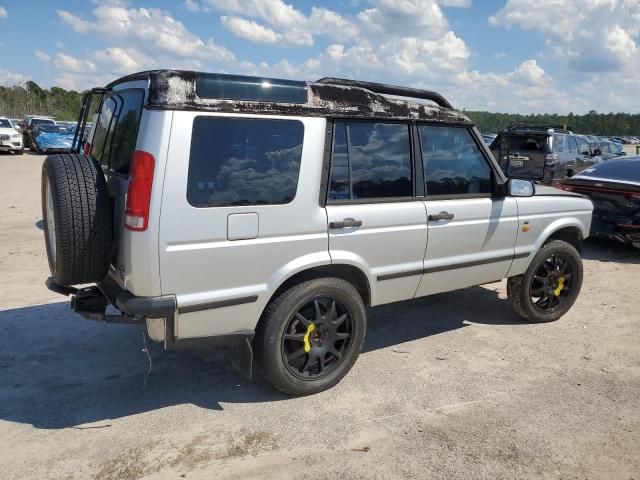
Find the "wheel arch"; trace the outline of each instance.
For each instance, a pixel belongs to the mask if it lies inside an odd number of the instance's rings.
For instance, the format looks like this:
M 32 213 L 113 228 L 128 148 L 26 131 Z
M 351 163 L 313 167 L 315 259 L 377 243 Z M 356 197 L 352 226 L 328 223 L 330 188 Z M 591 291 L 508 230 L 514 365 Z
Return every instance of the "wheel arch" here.
M 570 225 L 561 227 L 549 233 L 540 246 L 541 247 L 554 240 L 562 240 L 572 245 L 580 254 L 582 250 L 582 242 L 584 237 L 581 228 L 576 225 Z
M 282 281 L 272 294 L 266 303 L 263 309 L 263 314 L 274 299 L 294 285 L 316 278 L 327 277 L 333 277 L 340 278 L 352 284 L 361 296 L 365 305 L 369 306 L 371 303 L 371 288 L 366 275 L 361 269 L 355 266 L 347 264 L 326 264 L 324 265 L 318 265 L 301 270 L 294 273 Z

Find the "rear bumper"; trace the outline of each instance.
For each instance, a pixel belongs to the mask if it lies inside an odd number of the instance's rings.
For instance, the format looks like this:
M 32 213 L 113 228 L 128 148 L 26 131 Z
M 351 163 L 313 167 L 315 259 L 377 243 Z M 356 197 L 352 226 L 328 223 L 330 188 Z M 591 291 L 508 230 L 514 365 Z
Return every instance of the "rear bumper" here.
M 82 297 L 79 302 L 77 296 L 91 295 L 95 301 L 101 295 L 104 299 L 104 305 L 111 304 L 120 310 L 125 316 L 130 317 L 130 322 L 141 321 L 147 318 L 165 318 L 169 316 L 173 316 L 176 310 L 176 301 L 174 296 L 150 297 L 144 297 L 136 296 L 120 287 L 107 276 L 102 282 L 98 282 L 95 287 L 89 287 L 80 289 L 59 284 L 50 276 L 45 283 L 48 289 L 63 295 L 76 297 L 76 301 L 71 304 L 75 311 L 81 314 L 86 311 L 82 309 Z M 94 317 L 97 312 L 93 310 L 87 310 L 92 313 Z M 102 321 L 109 321 L 109 318 Z
M 78 288 L 62 285 L 57 282 L 50 276 L 45 283 L 48 289 L 54 292 L 71 297 L 70 307 L 73 311 L 90 320 L 108 323 L 125 323 L 130 324 L 146 322 L 147 329 L 151 338 L 157 341 L 163 341 L 166 349 L 178 349 L 204 347 L 240 347 L 244 349 L 243 357 L 246 361 L 246 355 L 251 356 L 251 342 L 254 335 L 254 331 L 242 331 L 226 335 L 208 337 L 186 338 L 175 338 L 175 323 L 177 308 L 176 298 L 172 295 L 153 297 L 141 297 L 121 288 L 109 275 L 93 286 Z M 109 304 L 114 306 L 122 313 L 118 315 L 107 314 L 106 309 Z

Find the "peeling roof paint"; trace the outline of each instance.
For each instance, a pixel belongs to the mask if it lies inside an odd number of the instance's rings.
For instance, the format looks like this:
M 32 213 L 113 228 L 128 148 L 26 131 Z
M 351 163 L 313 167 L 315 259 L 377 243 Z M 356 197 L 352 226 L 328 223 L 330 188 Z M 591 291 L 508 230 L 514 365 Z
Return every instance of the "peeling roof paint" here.
M 439 122 L 472 124 L 470 120 L 459 111 L 416 101 L 400 99 L 376 93 L 364 88 L 326 83 L 308 82 L 308 101 L 304 104 L 293 104 L 274 102 L 210 99 L 199 98 L 196 94 L 196 71 L 156 70 L 133 74 L 114 81 L 107 88 L 125 82 L 143 79 L 149 79 L 150 88 L 147 107 L 158 109 L 193 110 L 234 113 L 255 113 L 306 116 L 336 116 L 356 118 L 384 118 L 398 120 L 426 120 Z

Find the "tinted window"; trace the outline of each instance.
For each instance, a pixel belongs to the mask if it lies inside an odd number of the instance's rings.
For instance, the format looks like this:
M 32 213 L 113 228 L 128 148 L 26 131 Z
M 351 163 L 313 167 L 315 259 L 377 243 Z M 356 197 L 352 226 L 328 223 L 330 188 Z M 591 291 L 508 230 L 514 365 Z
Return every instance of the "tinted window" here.
M 413 196 L 409 124 L 396 123 L 336 122 L 335 130 L 329 193 L 329 199 L 355 199 L 401 197 Z
M 104 100 L 100 114 L 98 118 L 93 140 L 91 154 L 104 166 L 115 172 L 122 174 L 128 174 L 130 163 L 135 150 L 144 94 L 143 90 L 136 89 L 115 93 Z
M 564 152 L 564 136 L 560 135 L 554 135 L 553 140 L 553 149 L 554 153 L 560 153 Z
M 0 119 L 0 127 L 5 128 L 12 128 L 12 126 L 10 122 L 8 120 L 4 119 Z
M 188 175 L 187 198 L 191 205 L 198 207 L 241 205 L 281 204 L 289 202 L 295 197 L 300 166 L 304 132 L 303 123 L 293 120 L 283 120 L 207 117 L 197 117 L 194 121 Z
M 546 147 L 548 135 L 530 134 L 514 134 L 510 135 L 503 135 L 500 147 L 503 150 L 515 152 L 524 151 L 543 151 Z
M 306 82 L 256 77 L 251 77 L 222 74 L 198 73 L 196 77 L 196 94 L 202 98 L 279 102 L 288 103 L 307 103 L 307 87 Z
M 588 144 L 583 138 L 578 137 L 576 140 L 577 140 L 578 146 L 578 150 L 581 155 L 590 155 Z
M 91 151 L 91 155 L 103 166 L 108 167 L 108 149 L 107 140 L 110 130 L 112 120 L 116 112 L 117 106 L 115 100 L 111 98 L 108 98 L 104 100 L 100 114 L 97 120 Z
M 569 147 L 569 151 L 572 153 L 578 153 L 577 145 L 575 137 L 569 136 L 568 135 L 567 140 Z
M 350 190 L 348 153 L 347 140 L 347 124 L 339 122 L 334 126 L 334 138 L 331 162 L 331 168 L 329 190 L 329 199 L 347 199 L 351 198 Z
M 426 182 L 426 195 L 444 195 L 489 193 L 492 191 L 491 170 L 468 130 L 463 128 L 430 126 L 420 125 L 419 129 Z

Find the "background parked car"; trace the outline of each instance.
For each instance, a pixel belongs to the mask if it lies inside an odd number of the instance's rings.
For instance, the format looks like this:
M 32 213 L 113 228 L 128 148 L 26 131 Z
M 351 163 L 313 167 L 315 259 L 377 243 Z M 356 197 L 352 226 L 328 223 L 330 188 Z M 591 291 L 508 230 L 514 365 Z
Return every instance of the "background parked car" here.
M 23 122 L 24 127 L 22 132 L 23 138 L 23 146 L 35 149 L 35 145 L 33 133 L 34 128 L 38 125 L 56 125 L 55 120 L 47 117 L 42 117 L 30 115 L 25 118 Z
M 21 134 L 17 131 L 9 119 L 0 116 L 0 151 L 11 152 L 18 154 L 23 154 L 23 146 Z
M 516 125 L 506 129 L 497 136 L 490 146 L 491 150 L 507 177 L 523 178 L 546 183 L 551 183 L 576 173 L 596 163 L 597 159 L 593 157 L 586 137 L 581 135 L 575 135 L 571 131 L 560 126 L 532 125 Z
M 604 161 L 619 157 L 625 154 L 625 152 L 622 152 L 614 143 L 607 140 L 600 140 L 598 141 L 594 141 L 589 143 L 590 148 L 594 157 L 598 157 Z
M 70 151 L 75 131 L 75 127 L 56 125 L 43 124 L 35 127 L 33 131 L 35 150 L 39 153 L 66 153 Z
M 589 196 L 594 205 L 593 219 L 591 226 L 591 235 L 608 237 L 627 244 L 631 243 L 640 249 L 640 156 L 615 159 L 604 162 L 585 170 L 571 178 L 563 180 L 559 185 L 561 189 L 582 194 Z

